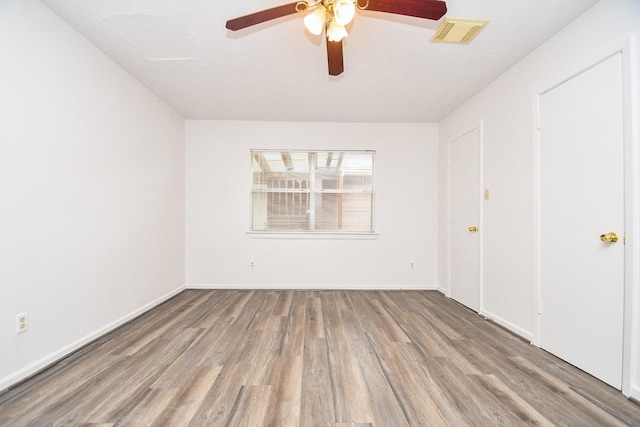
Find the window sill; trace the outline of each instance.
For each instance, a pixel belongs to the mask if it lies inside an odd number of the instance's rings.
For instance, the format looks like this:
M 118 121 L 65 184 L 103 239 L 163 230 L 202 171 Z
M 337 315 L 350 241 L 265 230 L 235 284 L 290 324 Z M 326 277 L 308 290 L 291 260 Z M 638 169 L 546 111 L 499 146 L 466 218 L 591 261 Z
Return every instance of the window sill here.
M 302 232 L 281 232 L 259 231 L 250 231 L 246 234 L 253 239 L 309 239 L 314 240 L 318 239 L 349 240 L 375 240 L 379 238 L 379 233 L 371 232 Z

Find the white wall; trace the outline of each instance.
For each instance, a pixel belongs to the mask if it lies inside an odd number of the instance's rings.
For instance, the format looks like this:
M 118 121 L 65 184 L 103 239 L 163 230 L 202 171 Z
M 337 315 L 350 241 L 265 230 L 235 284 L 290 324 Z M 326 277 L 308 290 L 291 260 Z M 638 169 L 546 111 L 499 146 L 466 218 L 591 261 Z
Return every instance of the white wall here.
M 628 42 L 630 33 L 640 34 L 640 3 L 636 0 L 603 0 L 461 107 L 440 122 L 440 263 L 440 282 L 446 283 L 447 252 L 446 241 L 446 209 L 447 203 L 446 146 L 452 139 L 477 126 L 481 119 L 484 124 L 484 187 L 491 189 L 491 200 L 483 202 L 484 216 L 483 228 L 484 238 L 484 297 L 483 306 L 485 313 L 519 333 L 530 338 L 534 335 L 533 228 L 533 187 L 532 153 L 533 145 L 534 94 L 546 89 L 623 47 Z M 630 322 L 635 329 L 626 332 L 633 336 L 633 366 L 625 391 L 640 399 L 640 352 L 638 348 L 640 337 L 640 289 L 638 267 L 639 239 L 630 237 L 638 232 L 637 205 L 640 195 L 635 187 L 636 216 L 634 230 L 626 230 L 630 239 L 628 250 L 635 252 L 634 292 L 633 299 L 635 320 Z M 637 109 L 632 120 L 637 145 L 638 126 Z M 640 55 L 637 42 L 633 51 L 636 68 L 640 69 L 637 59 Z M 636 74 L 634 95 L 636 100 L 640 98 Z M 638 151 L 629 154 L 635 158 L 637 179 Z
M 5 388 L 184 287 L 184 120 L 38 1 L 31 0 L 4 0 L 0 1 L 0 237 L 0 389 Z M 16 314 L 28 311 L 29 331 L 16 336 Z
M 437 284 L 437 124 L 304 123 L 202 121 L 187 121 L 186 143 L 187 149 L 187 287 L 311 288 L 434 288 Z M 295 240 L 253 239 L 247 236 L 250 217 L 250 149 L 376 149 L 375 175 L 377 240 Z M 408 268 L 411 261 L 415 262 L 415 270 Z M 255 268 L 249 269 L 250 260 L 255 262 Z

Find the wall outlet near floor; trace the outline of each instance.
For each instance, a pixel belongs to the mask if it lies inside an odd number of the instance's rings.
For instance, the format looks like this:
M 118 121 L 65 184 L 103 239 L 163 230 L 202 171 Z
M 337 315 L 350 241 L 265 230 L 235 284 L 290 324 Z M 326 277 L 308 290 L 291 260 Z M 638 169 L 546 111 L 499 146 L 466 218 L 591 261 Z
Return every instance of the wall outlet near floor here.
M 252 270 L 255 266 L 255 265 L 254 261 L 250 261 L 250 267 Z
M 21 313 L 16 316 L 16 333 L 18 334 L 23 333 L 28 331 L 28 317 L 26 311 L 25 313 Z
M 415 263 L 412 261 L 409 266 L 410 266 L 410 269 L 415 269 Z

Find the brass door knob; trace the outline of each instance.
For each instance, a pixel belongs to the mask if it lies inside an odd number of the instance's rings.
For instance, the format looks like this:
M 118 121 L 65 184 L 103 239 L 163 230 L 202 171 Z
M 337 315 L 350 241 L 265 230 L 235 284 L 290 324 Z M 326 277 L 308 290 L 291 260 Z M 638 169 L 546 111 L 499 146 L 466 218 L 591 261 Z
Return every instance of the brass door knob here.
M 469 228 L 468 226 L 468 231 L 471 232 L 476 232 L 478 231 L 478 227 L 476 226 L 470 226 Z
M 603 242 L 608 243 L 616 243 L 619 239 L 618 235 L 614 232 L 610 232 L 600 236 L 600 240 Z

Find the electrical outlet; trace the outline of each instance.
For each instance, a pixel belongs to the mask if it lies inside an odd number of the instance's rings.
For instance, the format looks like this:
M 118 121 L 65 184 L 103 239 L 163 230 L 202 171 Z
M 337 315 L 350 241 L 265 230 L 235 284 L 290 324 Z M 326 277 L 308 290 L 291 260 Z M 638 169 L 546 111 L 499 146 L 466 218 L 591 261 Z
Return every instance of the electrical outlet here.
M 28 319 L 26 311 L 25 313 L 18 314 L 16 317 L 16 333 L 19 334 L 28 331 Z
M 252 270 L 255 266 L 255 265 L 254 261 L 250 261 L 250 267 Z
M 410 269 L 415 269 L 415 264 L 414 262 L 410 262 Z

